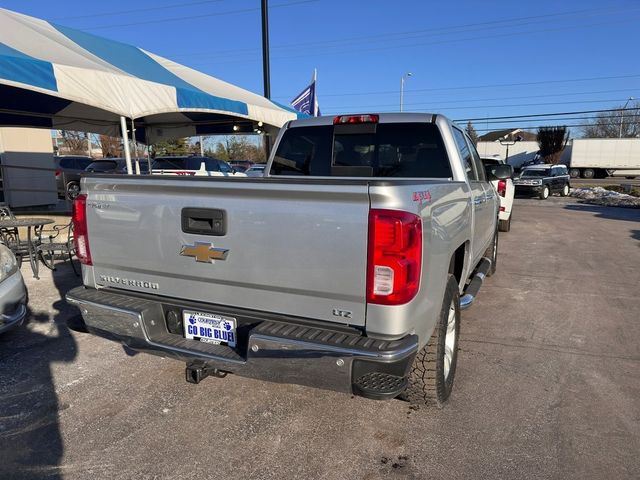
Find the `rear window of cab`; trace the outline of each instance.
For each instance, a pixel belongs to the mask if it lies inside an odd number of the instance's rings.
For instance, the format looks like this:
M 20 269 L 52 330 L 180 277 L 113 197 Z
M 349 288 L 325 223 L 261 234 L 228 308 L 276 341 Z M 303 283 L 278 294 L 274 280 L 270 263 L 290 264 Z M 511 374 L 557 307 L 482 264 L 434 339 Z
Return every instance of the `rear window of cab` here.
M 428 123 L 384 123 L 363 125 L 296 127 L 286 130 L 280 142 L 269 175 L 345 176 L 353 177 L 450 178 L 452 174 L 450 165 L 439 129 L 436 125 Z

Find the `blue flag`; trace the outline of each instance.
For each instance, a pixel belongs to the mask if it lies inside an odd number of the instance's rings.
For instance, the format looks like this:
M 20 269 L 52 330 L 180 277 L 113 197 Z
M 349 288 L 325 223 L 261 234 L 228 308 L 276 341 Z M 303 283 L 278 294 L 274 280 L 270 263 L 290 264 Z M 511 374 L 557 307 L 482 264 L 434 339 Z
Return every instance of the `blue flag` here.
M 297 111 L 313 116 L 320 116 L 320 112 L 316 94 L 316 81 L 315 77 L 311 84 L 292 100 L 291 103 L 292 107 Z

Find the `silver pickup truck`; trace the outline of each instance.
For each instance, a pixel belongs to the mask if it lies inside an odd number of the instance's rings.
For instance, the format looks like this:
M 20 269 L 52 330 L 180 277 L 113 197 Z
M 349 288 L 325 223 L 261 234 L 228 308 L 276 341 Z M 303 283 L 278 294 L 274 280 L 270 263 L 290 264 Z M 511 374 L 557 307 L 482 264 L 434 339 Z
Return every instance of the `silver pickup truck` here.
M 415 402 L 443 404 L 451 393 L 456 365 L 461 309 L 471 304 L 485 276 L 492 273 L 496 266 L 498 198 L 488 179 L 509 177 L 510 166 L 495 166 L 486 172 L 474 147 L 463 131 L 443 116 L 434 114 L 374 114 L 315 118 L 290 122 L 282 128 L 262 178 L 217 178 L 150 176 L 83 177 L 81 195 L 76 199 L 74 219 L 77 255 L 83 265 L 83 286 L 68 293 L 67 300 L 79 308 L 90 333 L 123 343 L 133 349 L 186 361 L 186 380 L 195 384 L 208 375 L 222 377 L 231 373 L 270 381 L 301 384 L 381 399 L 401 396 Z

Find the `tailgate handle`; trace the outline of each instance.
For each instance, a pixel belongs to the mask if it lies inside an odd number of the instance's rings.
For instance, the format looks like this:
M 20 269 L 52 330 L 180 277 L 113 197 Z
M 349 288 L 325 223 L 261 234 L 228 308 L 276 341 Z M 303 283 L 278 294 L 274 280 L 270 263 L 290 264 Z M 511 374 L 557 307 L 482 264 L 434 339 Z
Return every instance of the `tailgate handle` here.
M 181 215 L 182 232 L 202 235 L 221 236 L 226 235 L 226 214 L 224 210 L 218 209 L 192 208 L 183 208 Z

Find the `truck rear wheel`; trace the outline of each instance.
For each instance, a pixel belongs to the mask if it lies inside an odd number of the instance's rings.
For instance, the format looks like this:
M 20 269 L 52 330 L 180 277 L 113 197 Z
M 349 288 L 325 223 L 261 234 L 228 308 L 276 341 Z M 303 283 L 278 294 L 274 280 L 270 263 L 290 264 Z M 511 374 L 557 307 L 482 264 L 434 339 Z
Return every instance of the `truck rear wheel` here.
M 593 169 L 587 168 L 589 169 L 584 169 L 582 173 L 583 178 L 590 179 L 594 178 L 595 176 L 595 172 Z
M 66 190 L 66 194 L 68 199 L 71 200 L 75 200 L 75 199 L 80 193 L 80 184 L 77 182 L 69 182 L 67 185 Z
M 569 174 L 571 178 L 579 178 L 581 173 L 579 169 L 575 168 L 571 168 L 573 169 L 570 169 Z
M 458 283 L 453 275 L 448 275 L 444 298 L 439 318 L 433 333 L 427 344 L 417 354 L 410 372 L 408 386 L 400 397 L 414 404 L 422 404 L 431 405 L 441 408 L 450 396 L 452 390 L 457 362 L 459 332 L 460 330 L 460 312 Z

